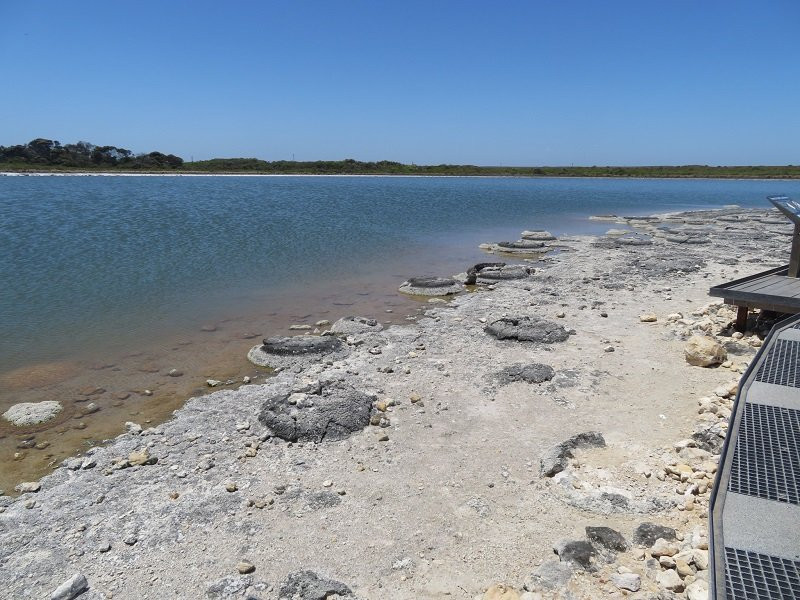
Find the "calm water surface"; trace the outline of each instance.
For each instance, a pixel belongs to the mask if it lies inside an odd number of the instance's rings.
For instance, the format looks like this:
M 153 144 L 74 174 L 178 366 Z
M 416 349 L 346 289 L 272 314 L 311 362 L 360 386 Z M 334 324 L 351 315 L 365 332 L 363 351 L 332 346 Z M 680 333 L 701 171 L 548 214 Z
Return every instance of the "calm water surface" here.
M 1 177 L 0 192 L 0 363 L 6 369 L 35 361 L 52 360 L 93 347 L 132 343 L 145 336 L 178 331 L 242 308 L 247 313 L 256 303 L 269 310 L 270 295 L 321 283 L 396 273 L 402 279 L 414 264 L 428 265 L 464 254 L 491 235 L 513 237 L 523 228 L 545 227 L 561 232 L 581 232 L 593 226 L 581 219 L 590 214 L 610 213 L 625 214 L 732 204 L 763 206 L 766 194 L 798 192 L 798 182 L 760 181 L 347 177 Z
M 800 195 L 800 182 L 772 181 L 458 178 L 348 177 L 17 177 L 0 177 L 0 412 L 15 402 L 58 399 L 66 408 L 55 423 L 21 432 L 0 420 L 0 488 L 11 489 L 15 481 L 38 477 L 61 458 L 119 432 L 126 420 L 159 422 L 190 395 L 204 392 L 206 378 L 225 379 L 260 375 L 244 357 L 259 335 L 287 333 L 287 326 L 358 313 L 400 323 L 422 305 L 395 292 L 407 276 L 457 273 L 487 257 L 476 248 L 481 243 L 517 238 L 522 229 L 546 228 L 555 233 L 603 233 L 610 225 L 585 220 L 590 214 L 640 214 L 735 204 L 763 207 L 768 194 Z M 101 407 L 95 414 L 84 410 L 90 401 Z M 173 367 L 185 374 L 177 379 L 166 375 Z M 33 439 L 44 448 L 29 448 Z

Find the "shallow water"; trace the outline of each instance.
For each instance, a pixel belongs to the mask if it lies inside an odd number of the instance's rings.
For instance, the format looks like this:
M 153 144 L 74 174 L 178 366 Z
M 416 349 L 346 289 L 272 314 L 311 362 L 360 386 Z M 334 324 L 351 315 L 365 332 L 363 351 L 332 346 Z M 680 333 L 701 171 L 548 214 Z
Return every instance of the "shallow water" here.
M 486 258 L 477 248 L 478 243 L 517 238 L 522 229 L 548 228 L 555 234 L 604 232 L 611 225 L 586 221 L 588 214 L 638 214 L 726 205 L 765 206 L 765 195 L 800 193 L 800 182 L 768 181 L 453 178 L 357 177 L 0 177 L 0 412 L 15 402 L 57 399 L 66 406 L 57 423 L 22 432 L 0 423 L 0 489 L 39 475 L 77 449 L 121 432 L 125 420 L 160 422 L 188 396 L 206 391 L 205 378 L 241 380 L 242 375 L 264 376 L 243 358 L 258 336 L 287 332 L 288 325 L 359 314 L 402 323 L 420 304 L 395 292 L 408 275 L 450 275 Z M 46 448 L 17 448 L 31 438 Z M 83 414 L 90 401 L 101 407 L 97 413 Z M 173 368 L 184 373 L 179 378 L 166 375 Z

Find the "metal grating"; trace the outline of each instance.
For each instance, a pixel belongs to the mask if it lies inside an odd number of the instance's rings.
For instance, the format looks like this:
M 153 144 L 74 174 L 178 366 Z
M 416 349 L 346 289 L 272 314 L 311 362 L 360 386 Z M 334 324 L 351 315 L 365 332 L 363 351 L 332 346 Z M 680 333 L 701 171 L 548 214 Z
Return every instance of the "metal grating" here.
M 792 560 L 726 547 L 725 551 L 726 565 L 726 597 L 730 600 L 800 600 L 800 563 Z
M 736 493 L 800 505 L 800 411 L 779 407 L 746 402 L 730 471 L 729 490 Z
M 755 377 L 755 381 L 785 386 L 800 387 L 800 342 L 791 340 L 777 339 L 767 354 Z

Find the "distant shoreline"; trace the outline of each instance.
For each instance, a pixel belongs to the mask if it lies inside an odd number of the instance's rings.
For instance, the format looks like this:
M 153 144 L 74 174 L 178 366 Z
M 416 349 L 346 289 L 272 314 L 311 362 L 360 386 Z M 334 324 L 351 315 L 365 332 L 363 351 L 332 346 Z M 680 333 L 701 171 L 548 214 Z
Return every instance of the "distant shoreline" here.
M 47 176 L 72 177 L 359 177 L 368 178 L 381 177 L 404 178 L 497 178 L 520 179 L 597 179 L 634 180 L 657 179 L 696 180 L 726 180 L 799 181 L 800 176 L 785 175 L 779 176 L 728 176 L 654 175 L 594 175 L 568 174 L 558 175 L 554 174 L 542 175 L 484 174 L 455 174 L 437 173 L 415 174 L 381 173 L 271 173 L 233 172 L 212 172 L 190 171 L 185 172 L 163 171 L 63 171 L 54 170 L 17 171 L 0 171 L 0 177 L 23 177 L 27 176 L 40 177 Z

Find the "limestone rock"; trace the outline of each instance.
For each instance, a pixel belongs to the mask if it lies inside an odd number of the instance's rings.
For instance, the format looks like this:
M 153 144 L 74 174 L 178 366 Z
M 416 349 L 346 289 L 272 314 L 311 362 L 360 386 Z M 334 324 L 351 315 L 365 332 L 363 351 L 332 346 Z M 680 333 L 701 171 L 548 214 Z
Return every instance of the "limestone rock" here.
M 612 582 L 616 587 L 630 591 L 635 592 L 639 590 L 641 586 L 641 579 L 640 575 L 633 573 L 625 573 L 621 574 L 613 574 L 611 577 Z
M 88 583 L 84 575 L 77 573 L 57 587 L 50 595 L 50 600 L 72 600 L 88 589 Z
M 157 463 L 158 459 L 154 456 L 151 456 L 149 452 L 145 447 L 140 450 L 134 451 L 130 453 L 127 460 L 131 466 L 136 466 L 151 465 Z
M 565 469 L 570 458 L 573 458 L 575 449 L 582 448 L 605 447 L 606 443 L 601 433 L 597 432 L 584 432 L 573 436 L 567 440 L 558 444 L 547 451 L 540 459 L 540 473 L 542 476 L 551 477 Z
M 21 493 L 34 493 L 38 492 L 41 488 L 41 484 L 38 482 L 23 482 L 15 486 L 15 490 Z
M 709 594 L 708 584 L 703 579 L 697 579 L 688 586 L 686 590 L 686 595 L 689 600 L 708 600 Z
M 237 565 L 237 571 L 241 574 L 245 575 L 246 574 L 252 573 L 255 571 L 255 567 L 253 564 L 246 561 L 240 561 Z
M 343 583 L 325 578 L 310 570 L 290 573 L 280 588 L 278 596 L 280 600 L 326 600 L 335 594 L 342 598 L 353 598 L 352 590 Z
M 669 542 L 663 538 L 658 538 L 651 548 L 651 555 L 656 558 L 662 557 L 664 556 L 671 557 L 678 553 L 679 549 L 677 545 Z
M 556 561 L 555 560 L 545 562 L 540 566 L 525 580 L 524 589 L 531 591 L 542 589 L 546 590 L 559 589 L 564 587 L 572 577 L 573 573 L 573 568 L 569 563 Z
M 35 425 L 49 421 L 56 417 L 63 409 L 62 405 L 57 401 L 42 401 L 40 402 L 30 402 L 15 404 L 3 413 L 3 418 L 14 425 L 22 427 Z
M 720 364 L 726 360 L 727 356 L 726 350 L 712 338 L 705 336 L 694 335 L 688 341 L 684 349 L 685 357 L 686 361 L 691 365 L 705 367 Z
M 656 577 L 656 581 L 658 585 L 668 590 L 675 592 L 682 592 L 684 588 L 684 584 L 677 572 L 671 569 L 660 571 Z
M 482 598 L 482 600 L 520 600 L 521 596 L 519 591 L 512 587 L 504 584 L 496 584 L 487 589 Z

